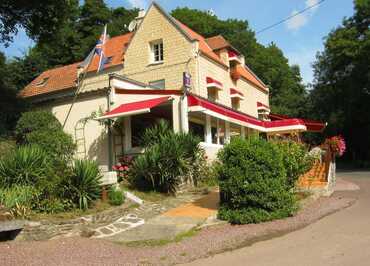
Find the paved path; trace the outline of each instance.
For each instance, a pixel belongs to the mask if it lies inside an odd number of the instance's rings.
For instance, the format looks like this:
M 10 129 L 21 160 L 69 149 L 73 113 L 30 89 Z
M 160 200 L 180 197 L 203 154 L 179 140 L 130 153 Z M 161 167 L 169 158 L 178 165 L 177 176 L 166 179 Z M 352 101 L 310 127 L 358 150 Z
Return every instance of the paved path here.
M 351 196 L 360 198 L 355 205 L 342 211 L 329 216 L 301 230 L 288 234 L 284 236 L 261 242 L 255 244 L 238 250 L 217 255 L 213 257 L 196 261 L 187 265 L 231 265 L 235 266 L 242 265 L 295 265 L 370 265 L 370 172 L 346 172 L 342 173 L 338 173 L 339 181 L 338 189 L 348 191 L 335 191 L 336 195 Z M 361 190 L 354 190 L 357 188 L 344 180 L 350 181 L 360 186 Z M 344 179 L 343 183 L 340 179 Z
M 169 210 L 162 214 L 151 218 L 147 220 L 141 219 L 134 217 L 128 219 L 124 217 L 119 221 L 113 223 L 98 230 L 99 233 L 96 237 L 117 242 L 131 242 L 153 240 L 169 240 L 173 239 L 179 234 L 188 232 L 190 230 L 202 224 L 210 217 L 216 216 L 219 200 L 219 193 L 215 191 L 193 202 L 184 204 Z

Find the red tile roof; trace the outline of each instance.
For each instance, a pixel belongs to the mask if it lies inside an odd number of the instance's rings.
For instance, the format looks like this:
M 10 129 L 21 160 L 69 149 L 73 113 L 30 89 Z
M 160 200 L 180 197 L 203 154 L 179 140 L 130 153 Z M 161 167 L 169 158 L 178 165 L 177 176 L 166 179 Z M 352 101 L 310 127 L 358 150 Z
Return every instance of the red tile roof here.
M 108 57 L 112 57 L 112 61 L 108 64 L 107 63 L 105 67 L 109 67 L 114 66 L 121 64 L 122 64 L 124 58 L 123 57 L 127 47 L 132 37 L 133 33 L 131 32 L 126 34 L 114 37 L 110 39 L 106 42 L 104 52 L 105 50 L 105 56 Z M 95 71 L 97 70 L 99 61 L 99 57 L 95 56 L 90 65 L 88 69 L 89 73 L 91 71 Z
M 184 32 L 185 31 L 191 38 L 199 41 L 199 48 L 202 53 L 211 59 L 215 61 L 224 66 L 226 66 L 226 65 L 220 58 L 207 43 L 205 38 L 201 35 L 191 29 L 187 26 L 181 22 L 177 20 L 175 20 Z
M 253 84 L 254 85 L 263 90 L 268 91 L 268 89 L 265 84 L 257 78 L 253 72 L 245 67 L 239 64 L 237 65 L 236 65 L 234 70 L 237 74 L 238 76 L 242 77 Z
M 18 95 L 25 98 L 43 94 L 50 93 L 67 89 L 74 88 L 76 85 L 77 73 L 77 69 L 80 62 L 72 64 L 47 70 L 42 73 L 22 90 Z M 112 57 L 111 62 L 106 65 L 106 67 L 110 67 L 115 66 L 122 64 L 124 55 L 126 48 L 132 37 L 132 33 L 128 33 L 123 35 L 114 37 L 107 41 L 105 49 L 107 57 Z M 92 72 L 97 70 L 99 60 L 98 56 L 94 56 L 94 57 L 88 69 L 88 72 Z M 45 80 L 44 84 L 40 84 L 40 83 Z
M 221 35 L 217 35 L 206 39 L 207 44 L 213 49 L 211 50 L 218 50 L 229 47 L 231 46 L 229 42 Z
M 59 67 L 45 71 L 23 89 L 18 95 L 22 97 L 30 97 L 72 88 L 76 86 L 77 70 L 79 63 L 75 63 L 70 65 Z M 221 36 L 216 36 L 212 38 L 206 39 L 202 36 L 194 31 L 184 24 L 179 21 L 175 20 L 179 27 L 191 38 L 199 41 L 199 49 L 203 54 L 212 60 L 224 66 L 227 66 L 213 50 L 216 46 L 220 48 L 221 42 L 225 42 L 229 45 L 227 41 Z M 114 37 L 107 41 L 105 50 L 107 57 L 112 57 L 111 62 L 106 65 L 107 67 L 111 67 L 119 65 L 123 62 L 126 49 L 134 33 L 128 33 L 123 35 Z M 266 90 L 266 86 L 250 71 L 241 65 L 238 65 L 236 70 L 238 75 L 243 77 L 259 88 Z M 88 69 L 89 73 L 97 70 L 99 58 L 95 56 Z M 40 84 L 44 80 L 46 80 L 44 84 Z
M 76 86 L 77 72 L 77 68 L 80 62 L 73 64 L 55 68 L 54 69 L 46 70 L 35 79 L 22 90 L 20 91 L 19 96 L 22 97 L 30 97 L 39 95 L 63 90 L 72 88 Z M 44 85 L 39 84 L 47 79 Z

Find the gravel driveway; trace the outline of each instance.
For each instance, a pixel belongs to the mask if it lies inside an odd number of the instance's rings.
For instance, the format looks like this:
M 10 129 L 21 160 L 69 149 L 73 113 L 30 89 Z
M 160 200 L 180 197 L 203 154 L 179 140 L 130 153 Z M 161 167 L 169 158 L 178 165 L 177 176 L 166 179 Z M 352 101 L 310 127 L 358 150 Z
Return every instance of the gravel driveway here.
M 152 247 L 129 247 L 115 244 L 102 240 L 83 238 L 69 238 L 35 242 L 12 242 L 0 243 L 0 265 L 114 265 L 141 265 L 145 264 L 168 265 L 187 262 L 214 254 L 244 246 L 262 239 L 268 238 L 301 228 L 331 213 L 351 205 L 355 199 L 339 197 L 332 197 L 328 198 L 322 198 L 308 205 L 295 216 L 286 219 L 260 224 L 241 225 L 237 226 L 223 225 L 202 229 L 197 235 L 177 243 L 171 243 L 164 246 Z

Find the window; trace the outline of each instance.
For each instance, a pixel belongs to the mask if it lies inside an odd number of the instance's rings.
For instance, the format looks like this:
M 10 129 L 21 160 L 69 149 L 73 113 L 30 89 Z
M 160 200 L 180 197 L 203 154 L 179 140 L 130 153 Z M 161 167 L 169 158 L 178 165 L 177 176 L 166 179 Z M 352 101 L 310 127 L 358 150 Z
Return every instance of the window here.
M 208 88 L 208 100 L 215 102 L 218 100 L 218 92 L 217 90 Z
M 131 138 L 132 146 L 133 148 L 138 147 L 140 147 L 142 137 L 146 129 L 152 127 L 159 122 L 162 118 L 152 114 L 153 113 L 147 113 L 149 114 L 144 114 L 132 116 L 131 119 Z M 172 129 L 172 121 L 165 119 L 169 124 Z
M 45 78 L 42 79 L 42 80 L 35 84 L 36 87 L 40 87 L 46 85 L 47 81 L 48 81 L 49 77 Z
M 109 56 L 111 57 L 107 57 L 105 63 L 104 61 L 104 65 L 110 64 L 112 62 L 113 56 Z
M 158 63 L 163 62 L 164 58 L 163 47 L 163 42 L 164 41 L 161 40 L 157 41 L 151 42 L 150 47 L 151 45 L 151 63 Z
M 231 102 L 232 104 L 232 108 L 235 110 L 239 110 L 240 108 L 240 100 L 237 98 L 232 98 Z
M 189 121 L 189 132 L 190 132 L 195 136 L 199 137 L 202 141 L 204 138 L 204 125 L 197 123 Z
M 151 81 L 149 82 L 149 86 L 157 89 L 165 89 L 165 79 L 160 79 L 162 80 Z

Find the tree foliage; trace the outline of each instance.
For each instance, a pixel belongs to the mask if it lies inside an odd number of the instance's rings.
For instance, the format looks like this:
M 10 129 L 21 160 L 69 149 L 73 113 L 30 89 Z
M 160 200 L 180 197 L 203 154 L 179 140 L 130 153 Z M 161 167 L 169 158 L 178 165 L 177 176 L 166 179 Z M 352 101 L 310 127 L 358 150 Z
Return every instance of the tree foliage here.
M 328 122 L 327 135 L 342 134 L 348 143 L 348 151 L 346 155 L 348 159 L 366 161 L 370 161 L 370 118 L 368 111 L 370 100 L 370 31 L 369 27 L 370 23 L 370 1 L 364 0 L 355 0 L 355 12 L 352 17 L 344 19 L 342 25 L 330 32 L 325 41 L 325 48 L 323 52 L 318 54 L 314 65 L 315 81 L 313 89 L 310 95 L 310 113 L 317 118 Z
M 7 44 L 13 40 L 13 36 L 18 32 L 19 28 L 23 28 L 30 37 L 35 40 L 47 39 L 54 34 L 54 32 L 58 30 L 60 24 L 64 22 L 69 13 L 71 6 L 76 4 L 78 0 L 45 0 L 41 1 L 35 0 L 2 0 L 0 3 L 0 42 Z

